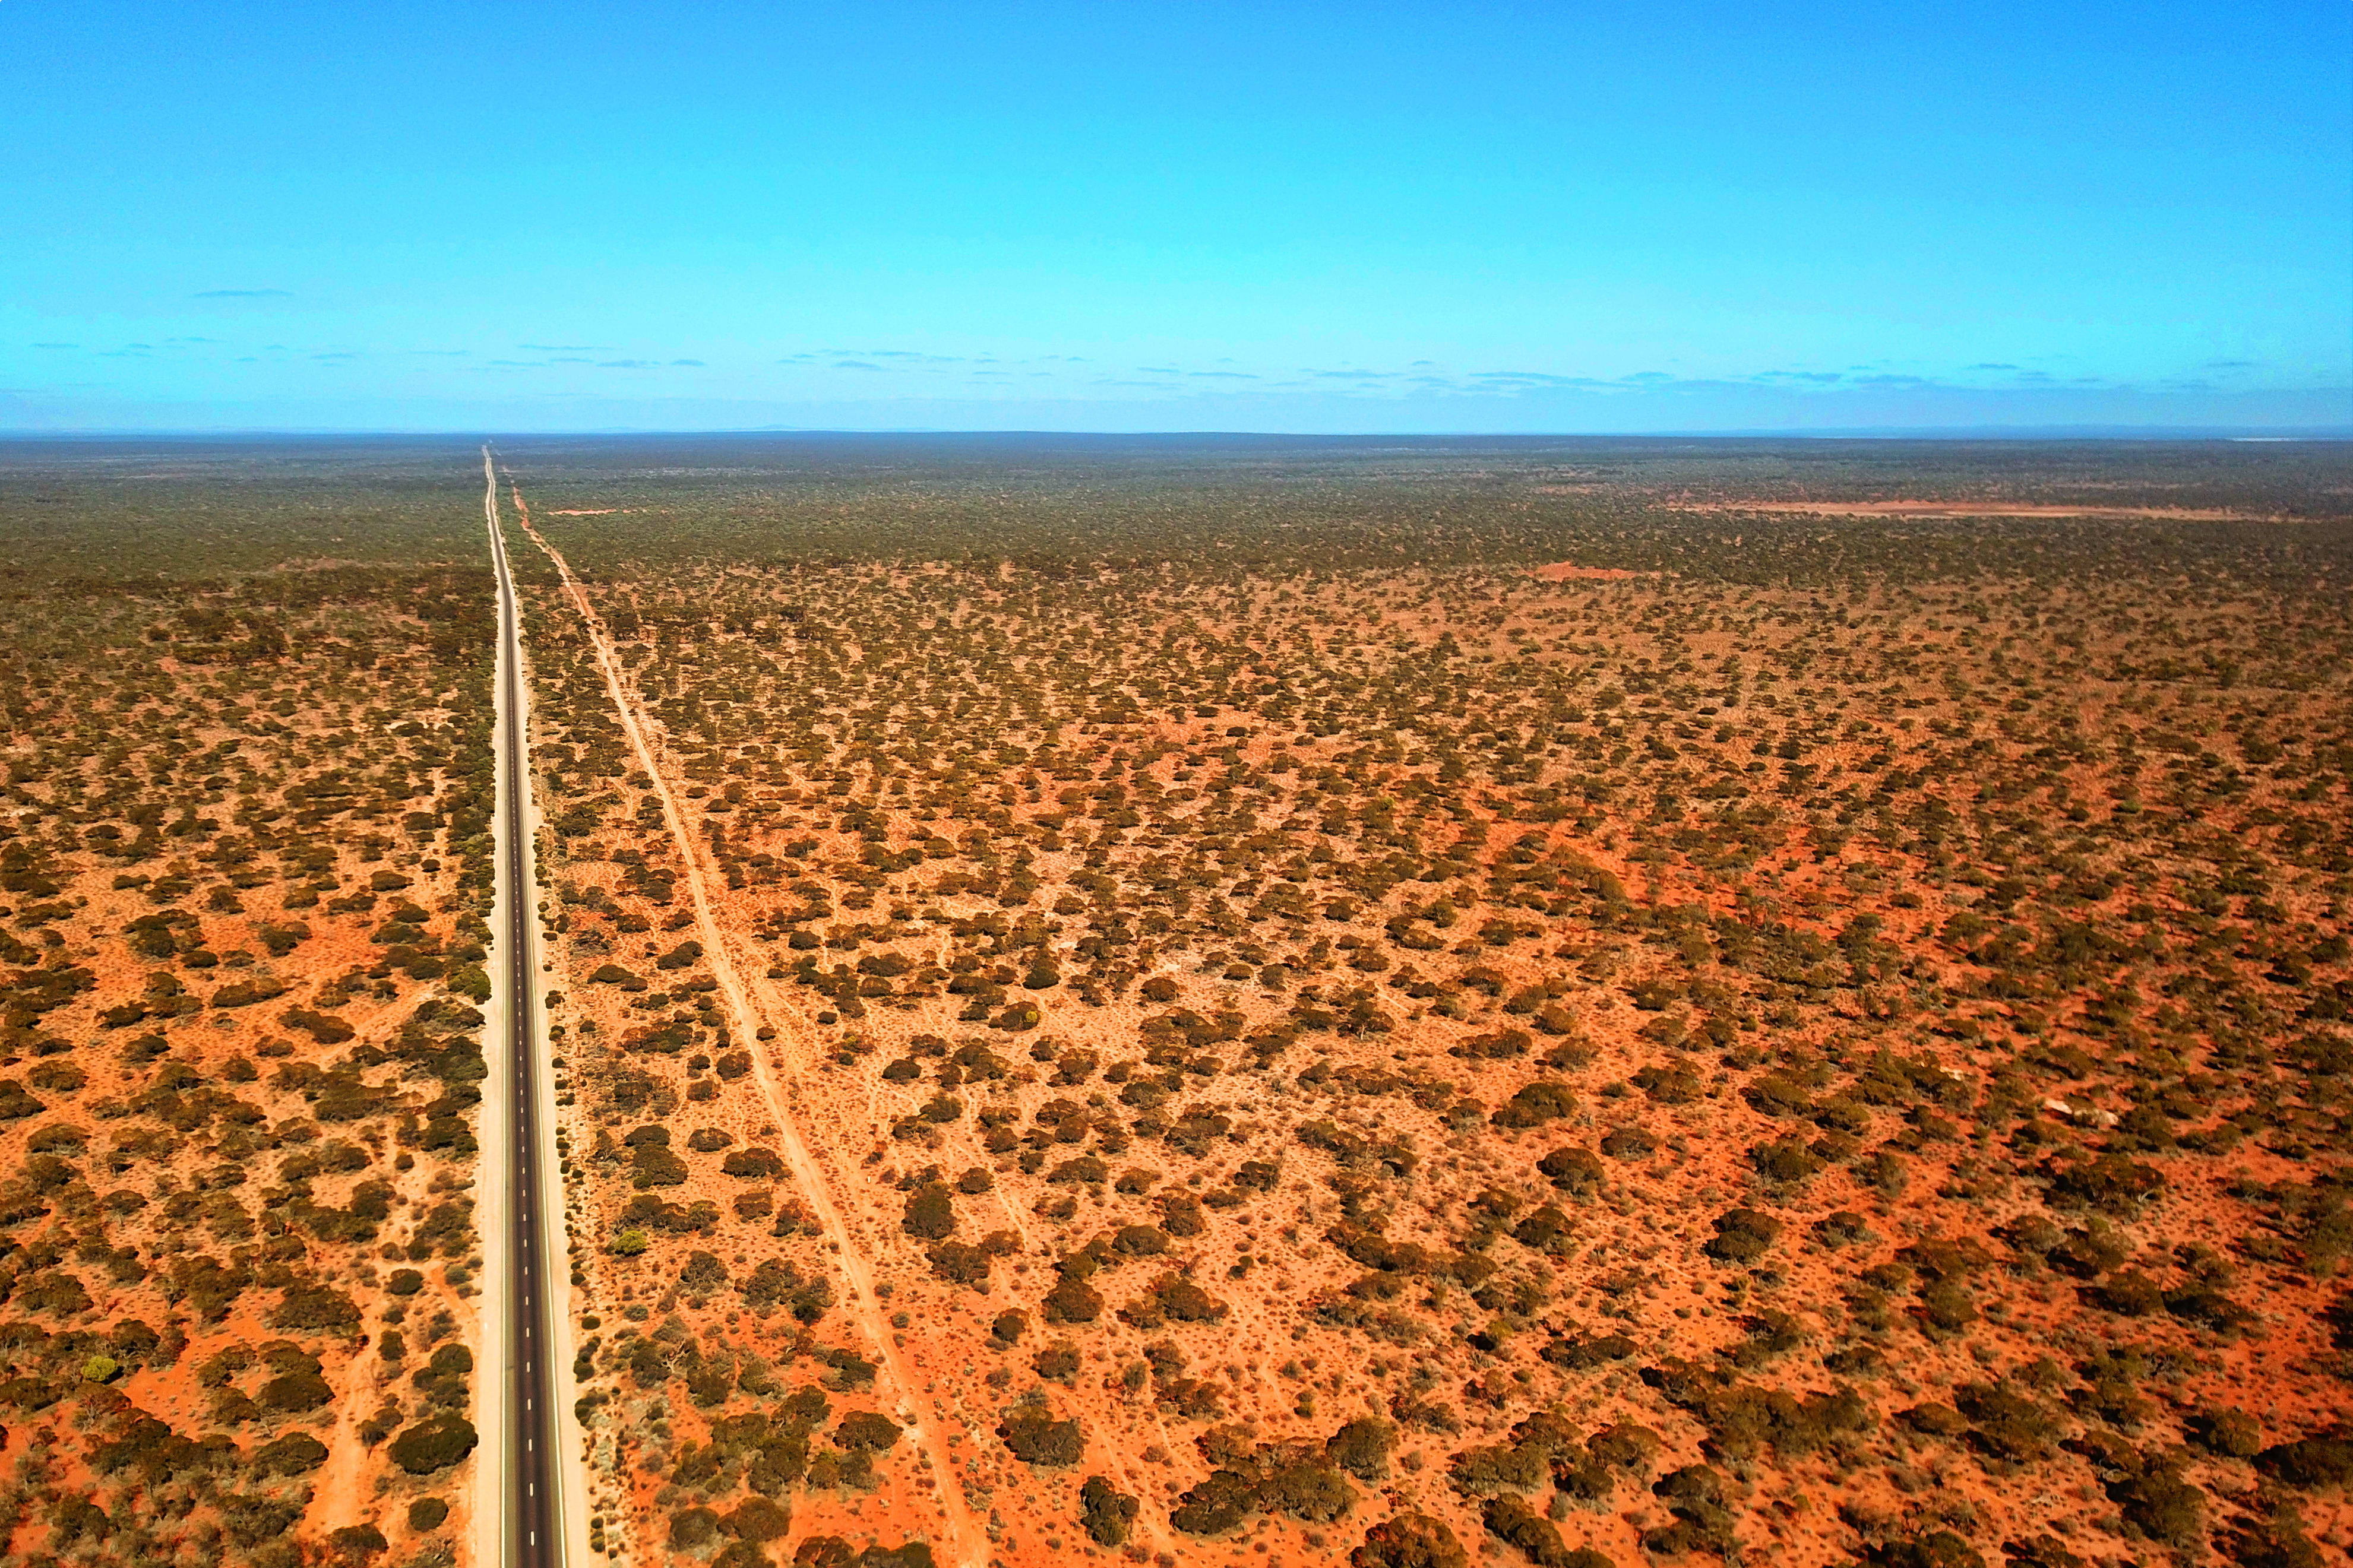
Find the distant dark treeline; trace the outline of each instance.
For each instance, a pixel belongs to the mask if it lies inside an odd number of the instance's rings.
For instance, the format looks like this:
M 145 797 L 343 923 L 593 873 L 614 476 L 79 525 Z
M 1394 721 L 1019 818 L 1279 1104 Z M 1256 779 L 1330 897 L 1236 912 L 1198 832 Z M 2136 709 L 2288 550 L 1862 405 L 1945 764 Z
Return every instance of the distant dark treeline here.
M 999 560 L 1059 574 L 1167 563 L 1209 568 L 1513 564 L 1560 560 L 1741 583 L 2068 576 L 2127 570 L 2343 591 L 2353 547 L 2353 446 L 2317 442 L 1460 437 L 776 434 L 502 438 L 496 449 L 579 566 L 593 573 L 661 574 L 715 561 L 786 565 L 881 560 Z M 454 562 L 476 550 L 479 488 L 472 441 L 457 437 L 339 437 L 0 442 L 0 595 L 31 595 L 352 563 Z M 2225 510 L 2261 520 L 1819 518 L 1719 510 L 1736 502 L 1895 499 Z

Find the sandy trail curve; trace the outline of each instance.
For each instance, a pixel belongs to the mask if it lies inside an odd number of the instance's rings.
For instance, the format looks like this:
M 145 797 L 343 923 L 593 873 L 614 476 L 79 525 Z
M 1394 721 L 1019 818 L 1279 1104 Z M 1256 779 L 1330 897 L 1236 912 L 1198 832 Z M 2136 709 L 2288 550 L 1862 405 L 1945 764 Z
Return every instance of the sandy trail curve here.
M 813 1209 L 848 1278 L 850 1312 L 872 1345 L 897 1392 L 899 1415 L 913 1424 L 911 1435 L 930 1460 L 944 1522 L 947 1561 L 968 1568 L 981 1568 L 990 1555 L 986 1535 L 970 1512 L 963 1494 L 961 1468 L 949 1447 L 943 1422 L 895 1342 L 873 1290 L 872 1268 L 776 1083 L 767 1050 L 751 1050 L 756 1083 L 797 1183 Z M 757 1042 L 766 1021 L 755 1007 L 711 895 L 709 869 L 651 743 L 647 721 L 629 696 L 613 645 L 587 595 L 561 553 L 532 526 L 522 495 L 510 479 L 511 492 L 526 535 L 548 556 L 583 623 L 620 723 L 662 806 L 664 820 L 679 850 L 702 943 L 738 1036 L 748 1044 Z

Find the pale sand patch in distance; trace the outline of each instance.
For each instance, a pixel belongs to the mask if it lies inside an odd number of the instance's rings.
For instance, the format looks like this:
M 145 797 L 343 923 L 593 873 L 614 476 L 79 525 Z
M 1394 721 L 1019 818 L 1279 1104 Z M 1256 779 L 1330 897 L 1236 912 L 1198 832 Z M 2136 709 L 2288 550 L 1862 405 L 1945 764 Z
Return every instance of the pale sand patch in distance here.
M 2183 521 L 2277 521 L 2271 516 L 2216 509 L 2161 508 L 1999 502 L 1979 503 L 1909 500 L 1873 501 L 1739 501 L 1672 503 L 1677 510 L 1699 511 L 1737 511 L 1844 516 L 1880 516 L 1931 518 L 2023 517 L 2132 519 L 2159 519 Z
M 1546 564 L 1532 569 L 1531 575 L 1543 580 L 1555 582 L 1577 579 L 1626 579 L 1656 574 L 1636 572 L 1630 569 L 1584 566 L 1574 563 L 1562 562 Z

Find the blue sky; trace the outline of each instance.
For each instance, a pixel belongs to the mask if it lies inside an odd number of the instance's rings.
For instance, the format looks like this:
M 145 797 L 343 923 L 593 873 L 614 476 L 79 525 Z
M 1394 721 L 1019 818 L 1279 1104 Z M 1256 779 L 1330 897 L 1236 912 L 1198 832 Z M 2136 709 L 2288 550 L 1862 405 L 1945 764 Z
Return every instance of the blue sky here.
M 0 427 L 454 429 L 848 427 L 1581 431 L 2088 425 L 2353 426 L 2353 24 L 2344 5 L 1073 5 L 165 4 L 0 0 Z

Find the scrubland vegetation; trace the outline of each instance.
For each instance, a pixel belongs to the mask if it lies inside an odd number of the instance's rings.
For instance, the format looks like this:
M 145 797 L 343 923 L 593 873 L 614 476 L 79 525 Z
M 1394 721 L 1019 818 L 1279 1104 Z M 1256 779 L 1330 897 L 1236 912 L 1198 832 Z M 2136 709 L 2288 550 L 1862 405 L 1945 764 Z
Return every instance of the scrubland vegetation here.
M 602 1549 L 630 1561 L 915 1562 L 969 1510 L 996 1561 L 1468 1563 L 2322 1563 L 2348 1547 L 2351 1066 L 2348 466 L 2330 448 L 756 440 L 516 446 L 503 456 L 589 611 L 523 539 L 568 1179 L 588 1218 L 575 1260 Z M 2224 510 L 2242 520 L 1807 518 L 1741 503 L 1919 498 Z M 646 769 L 606 688 L 600 638 L 656 748 Z
M 755 439 L 514 444 L 502 456 L 579 595 L 522 533 L 555 1055 L 596 1551 L 628 1563 L 2323 1563 L 2353 1547 L 2348 1072 L 2353 1069 L 2348 465 L 2322 447 Z M 462 1556 L 472 1458 L 493 605 L 469 445 L 11 447 L 0 459 L 7 803 L 0 811 L 0 1562 L 436 1565 Z M 1931 520 L 1748 510 L 1908 499 L 2228 515 Z
M 74 446 L 0 448 L 0 694 L 7 773 L 0 841 L 0 1562 L 139 1564 L 452 1563 L 470 1468 L 477 1244 L 472 1216 L 490 862 L 492 596 L 464 449 Z

